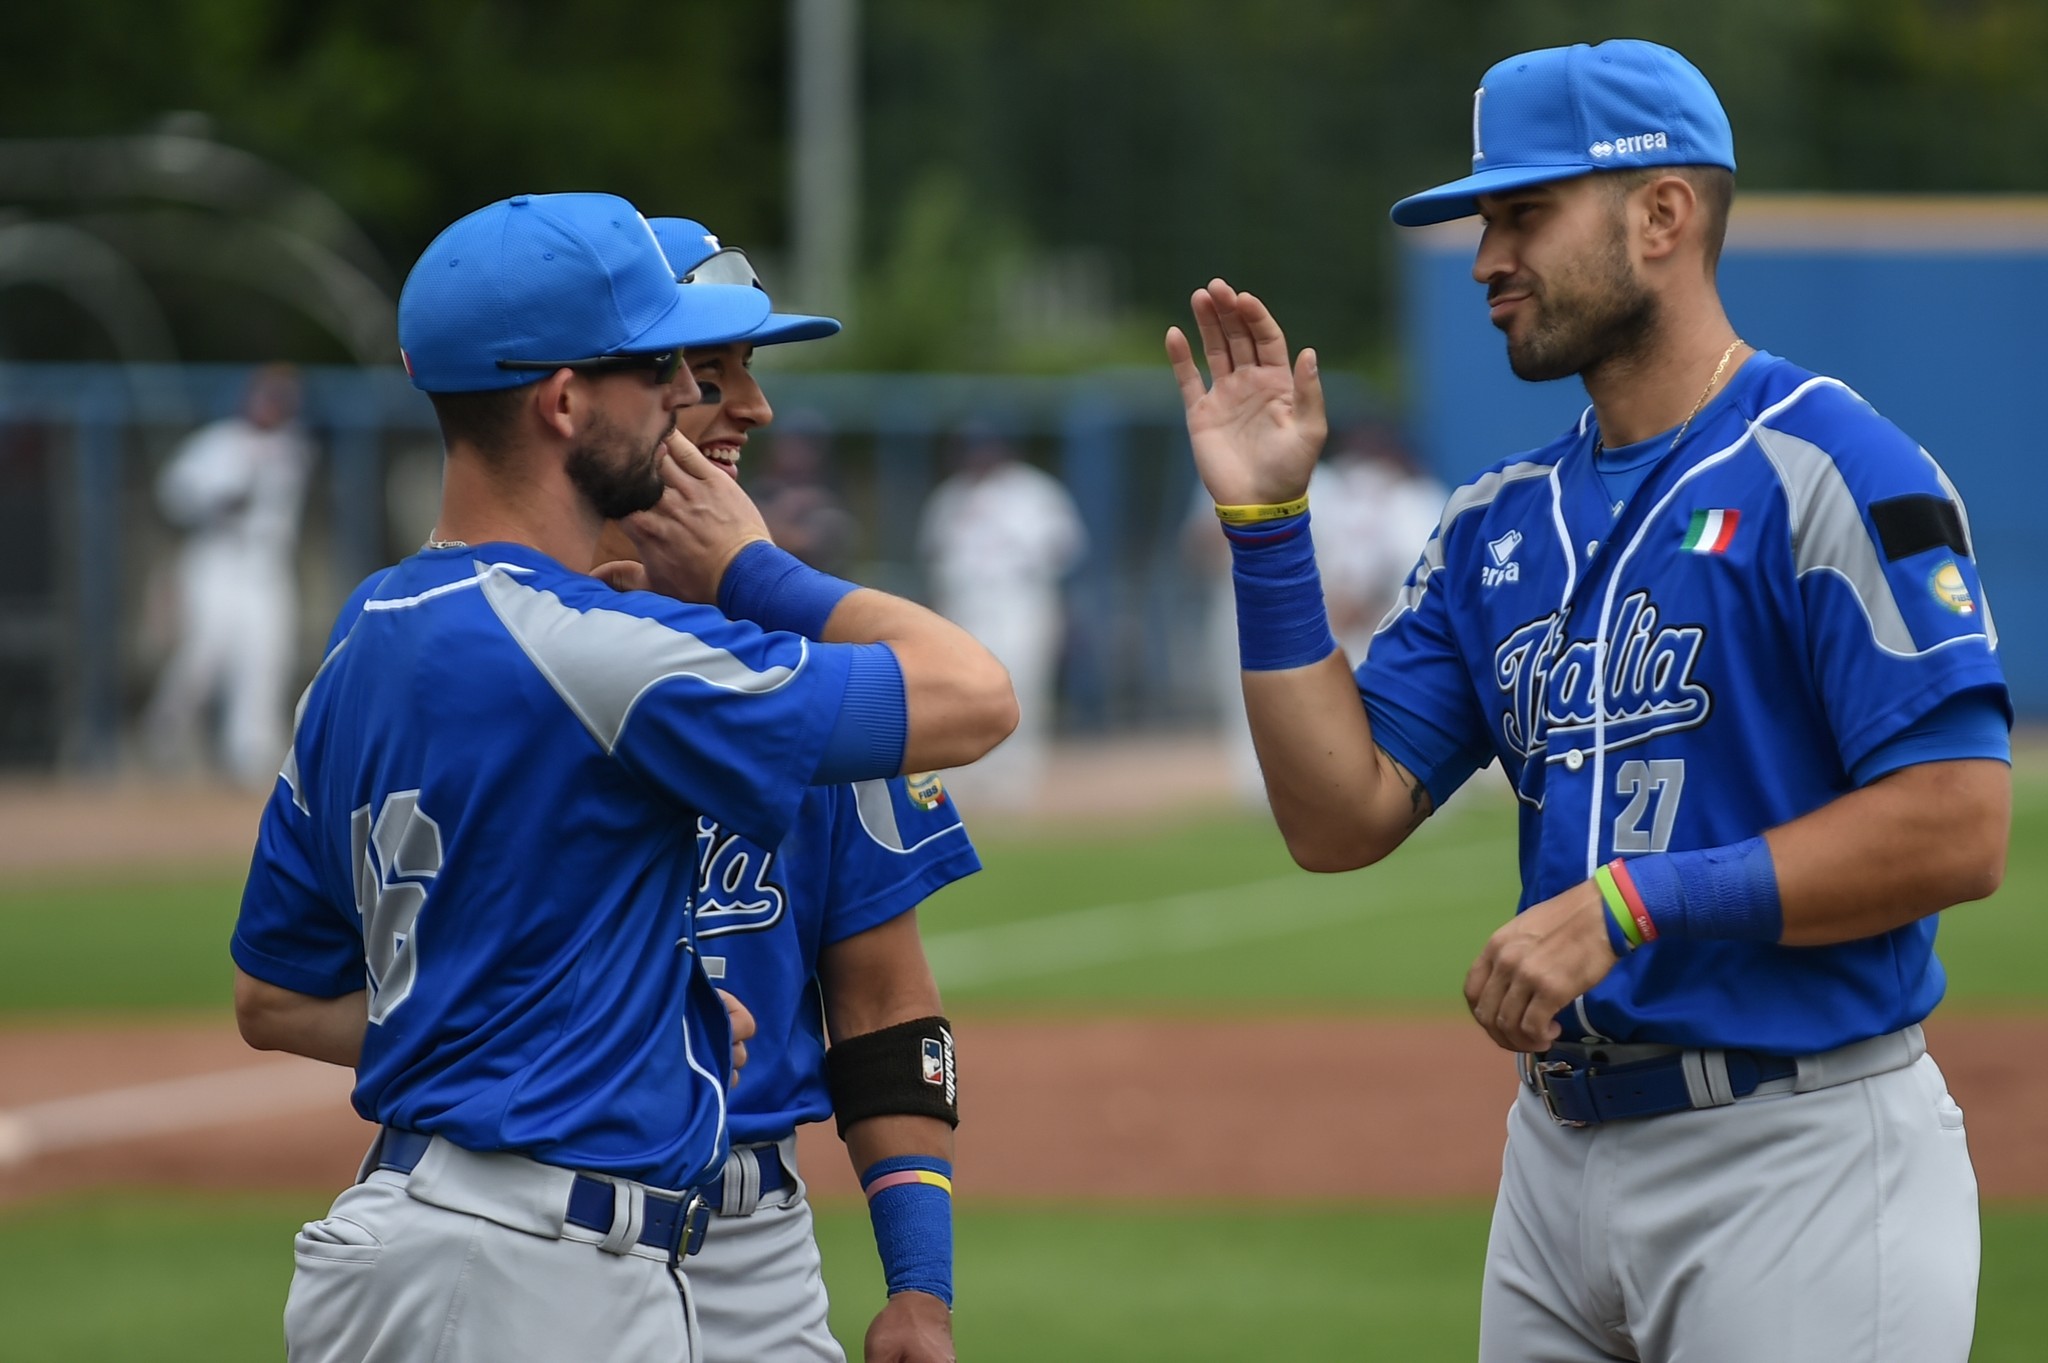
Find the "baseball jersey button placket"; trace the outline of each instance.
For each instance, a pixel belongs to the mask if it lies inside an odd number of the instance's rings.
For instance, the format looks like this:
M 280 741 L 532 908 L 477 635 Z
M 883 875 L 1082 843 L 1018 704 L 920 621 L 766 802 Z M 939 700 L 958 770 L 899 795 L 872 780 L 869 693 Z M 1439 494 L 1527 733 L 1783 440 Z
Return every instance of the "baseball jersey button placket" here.
M 1568 771 L 1577 772 L 1583 767 L 1585 756 L 1582 750 L 1572 749 L 1566 751 L 1562 760 Z

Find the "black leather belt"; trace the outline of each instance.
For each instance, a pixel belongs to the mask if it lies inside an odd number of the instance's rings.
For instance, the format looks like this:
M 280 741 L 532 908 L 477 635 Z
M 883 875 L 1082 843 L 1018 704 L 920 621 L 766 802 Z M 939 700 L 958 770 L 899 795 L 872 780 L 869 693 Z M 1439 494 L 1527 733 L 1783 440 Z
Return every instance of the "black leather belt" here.
M 664 1251 L 673 1259 L 696 1253 L 701 1247 L 714 1204 L 699 1189 L 678 1196 L 645 1189 L 643 1223 L 637 1242 Z M 576 1173 L 565 1216 L 567 1222 L 602 1234 L 611 1231 L 615 1212 L 615 1184 L 587 1174 Z M 428 1133 L 390 1127 L 384 1127 L 374 1168 L 410 1174 L 425 1154 L 432 1138 Z

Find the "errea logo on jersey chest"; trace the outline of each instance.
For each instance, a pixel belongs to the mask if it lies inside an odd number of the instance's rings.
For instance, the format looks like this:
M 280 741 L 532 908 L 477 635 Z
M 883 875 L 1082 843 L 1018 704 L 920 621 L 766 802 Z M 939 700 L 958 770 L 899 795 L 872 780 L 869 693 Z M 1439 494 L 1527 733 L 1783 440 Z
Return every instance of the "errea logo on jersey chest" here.
M 1482 585 L 1488 588 L 1519 581 L 1521 565 L 1512 559 L 1523 538 L 1519 530 L 1511 529 L 1503 535 L 1487 543 L 1491 562 L 1481 566 Z

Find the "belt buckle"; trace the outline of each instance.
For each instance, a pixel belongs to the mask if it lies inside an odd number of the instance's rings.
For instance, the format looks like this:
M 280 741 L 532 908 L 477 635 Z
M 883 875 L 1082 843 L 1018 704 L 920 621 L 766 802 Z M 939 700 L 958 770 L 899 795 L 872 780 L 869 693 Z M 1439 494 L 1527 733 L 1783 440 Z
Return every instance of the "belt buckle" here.
M 678 1258 L 688 1257 L 700 1251 L 706 1235 L 714 1206 L 701 1189 L 693 1189 L 686 1198 L 681 1211 L 682 1233 L 679 1243 Z
M 1553 1075 L 1570 1075 L 1575 1071 L 1569 1061 L 1545 1061 L 1532 1059 L 1529 1066 L 1531 1084 L 1539 1095 L 1552 1121 L 1559 1126 L 1569 1128 L 1583 1128 L 1589 1126 L 1587 1122 L 1570 1119 L 1561 1114 L 1549 1086 L 1549 1077 Z

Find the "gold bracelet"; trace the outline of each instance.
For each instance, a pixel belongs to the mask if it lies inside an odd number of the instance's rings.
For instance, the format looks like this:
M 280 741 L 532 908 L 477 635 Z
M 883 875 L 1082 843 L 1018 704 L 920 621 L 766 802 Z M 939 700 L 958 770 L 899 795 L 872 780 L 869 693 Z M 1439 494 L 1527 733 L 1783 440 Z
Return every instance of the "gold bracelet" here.
M 1306 512 L 1309 498 L 1305 495 L 1287 502 L 1274 504 L 1216 505 L 1214 510 L 1221 521 L 1231 525 L 1244 525 L 1286 518 Z

